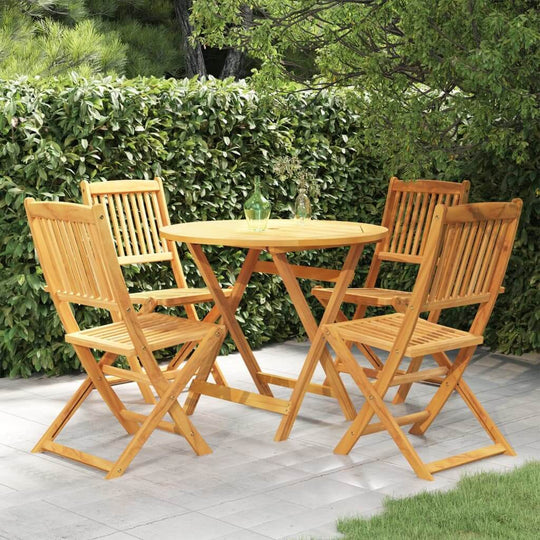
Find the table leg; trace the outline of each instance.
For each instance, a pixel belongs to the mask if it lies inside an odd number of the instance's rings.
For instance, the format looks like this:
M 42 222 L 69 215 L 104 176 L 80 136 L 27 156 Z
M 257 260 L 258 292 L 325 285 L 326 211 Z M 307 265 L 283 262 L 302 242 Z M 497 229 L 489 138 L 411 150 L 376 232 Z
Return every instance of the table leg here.
M 363 244 L 351 246 L 336 284 L 312 343 L 298 379 L 291 396 L 289 409 L 282 419 L 274 439 L 278 441 L 287 440 L 301 405 L 304 395 L 313 375 L 316 366 L 325 348 L 325 342 L 322 330 L 323 325 L 335 321 L 347 289 L 352 281 L 354 273 L 363 249 Z
M 318 326 L 314 318 L 310 308 L 296 278 L 285 253 L 270 251 L 277 269 L 310 340 L 315 341 Z M 328 384 L 332 389 L 347 419 L 352 420 L 356 416 L 356 412 L 340 377 L 336 369 L 332 358 L 326 346 L 324 346 L 321 353 L 320 361 L 327 376 Z
M 268 384 L 260 379 L 259 374 L 261 370 L 235 316 L 235 312 L 238 306 L 252 273 L 261 251 L 253 248 L 249 250 L 239 275 L 234 285 L 229 300 L 224 294 L 201 246 L 197 244 L 187 244 L 188 248 L 192 255 L 207 286 L 211 292 L 222 319 L 233 339 L 259 392 L 267 396 L 274 396 Z

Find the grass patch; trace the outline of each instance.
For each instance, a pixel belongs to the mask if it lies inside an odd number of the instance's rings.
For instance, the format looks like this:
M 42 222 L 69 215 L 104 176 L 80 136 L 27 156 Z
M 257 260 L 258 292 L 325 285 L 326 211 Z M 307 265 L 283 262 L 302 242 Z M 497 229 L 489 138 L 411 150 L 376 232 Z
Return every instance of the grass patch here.
M 446 492 L 424 492 L 412 497 L 400 499 L 385 499 L 384 512 L 367 520 L 359 518 L 344 519 L 338 520 L 338 529 L 348 539 L 467 539 L 536 539 L 540 537 L 540 462 L 531 462 L 507 474 L 483 473 L 462 478 L 453 490 Z

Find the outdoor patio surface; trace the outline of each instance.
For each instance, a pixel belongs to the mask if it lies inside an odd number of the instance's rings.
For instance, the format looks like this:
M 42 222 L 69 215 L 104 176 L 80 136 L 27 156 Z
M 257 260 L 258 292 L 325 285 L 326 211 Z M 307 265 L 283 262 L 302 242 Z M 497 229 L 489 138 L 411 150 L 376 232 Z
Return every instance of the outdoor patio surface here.
M 434 482 L 418 480 L 386 432 L 363 437 L 348 456 L 334 455 L 332 450 L 348 426 L 335 400 L 308 394 L 288 441 L 277 443 L 272 440 L 280 420 L 279 415 L 203 396 L 192 420 L 213 450 L 212 455 L 197 457 L 182 437 L 156 431 L 123 476 L 107 482 L 102 472 L 49 454 L 31 454 L 30 450 L 82 380 L 84 375 L 22 380 L 0 379 L 0 539 L 129 539 L 232 540 L 298 538 L 337 538 L 336 521 L 339 517 L 358 514 L 368 516 L 380 511 L 385 496 L 405 496 L 425 490 L 445 490 L 453 487 L 461 475 L 482 470 L 507 471 L 532 459 L 540 459 L 540 358 L 505 357 L 480 348 L 464 377 L 517 452 L 518 457 L 498 456 L 437 474 Z M 453 395 L 424 438 L 410 437 L 424 459 L 433 460 L 490 443 L 488 438 L 458 395 Z M 127 444 L 127 437 L 94 392 L 62 434 L 58 441 L 113 460 Z M 307 352 L 306 343 L 289 342 L 255 351 L 264 370 L 296 377 Z M 227 378 L 234 386 L 252 389 L 247 371 L 236 354 L 218 360 Z M 434 391 L 433 387 L 416 384 L 402 409 L 412 411 L 420 408 Z M 134 384 L 115 387 L 127 405 L 145 411 Z M 348 376 L 344 377 L 356 407 L 364 401 Z M 278 397 L 288 396 L 289 390 L 273 387 Z

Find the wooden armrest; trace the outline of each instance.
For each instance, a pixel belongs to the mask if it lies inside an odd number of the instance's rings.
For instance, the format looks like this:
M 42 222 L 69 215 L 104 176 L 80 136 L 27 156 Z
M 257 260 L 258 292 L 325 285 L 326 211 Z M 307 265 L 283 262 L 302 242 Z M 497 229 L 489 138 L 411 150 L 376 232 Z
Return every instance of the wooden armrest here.
M 151 299 L 158 305 L 167 307 L 171 307 L 208 302 L 213 302 L 213 297 L 210 291 L 206 288 L 185 288 L 183 289 L 178 288 L 174 289 L 163 289 L 159 290 L 143 291 L 136 293 L 130 293 L 130 299 L 135 304 L 142 304 Z M 231 294 L 233 289 L 223 289 L 223 293 L 228 298 Z
M 392 306 L 396 308 L 407 305 L 412 293 L 388 289 L 372 288 L 348 288 L 344 296 L 343 302 L 359 305 L 384 306 Z M 333 292 L 333 288 L 314 287 L 311 292 L 323 305 L 326 305 Z

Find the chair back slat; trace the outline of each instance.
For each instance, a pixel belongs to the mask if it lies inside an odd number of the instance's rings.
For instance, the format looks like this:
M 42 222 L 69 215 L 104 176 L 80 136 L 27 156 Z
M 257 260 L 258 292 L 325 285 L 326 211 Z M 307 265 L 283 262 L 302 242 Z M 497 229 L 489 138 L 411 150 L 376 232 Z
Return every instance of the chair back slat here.
M 424 309 L 429 311 L 433 310 L 487 302 L 497 296 L 507 266 L 515 236 L 522 203 L 517 199 L 509 203 L 481 203 L 448 208 L 444 216 L 444 227 L 442 232 L 438 254 L 433 254 L 434 264 L 432 277 L 427 287 Z
M 183 288 L 187 286 L 181 263 L 175 243 L 162 238 L 159 231 L 161 227 L 171 225 L 161 179 L 157 177 L 153 180 L 112 180 L 104 182 L 89 183 L 85 181 L 81 182 L 83 202 L 88 205 L 101 204 L 105 206 L 107 219 L 118 260 L 121 265 L 140 264 L 150 264 L 156 262 L 169 262 L 178 288 Z M 189 318 L 198 319 L 193 305 L 186 305 L 185 308 Z
M 382 260 L 398 261 L 412 263 L 419 263 L 424 254 L 427 238 L 431 224 L 435 207 L 439 204 L 447 206 L 453 206 L 467 202 L 470 182 L 466 181 L 461 183 L 447 182 L 432 180 L 420 180 L 409 182 L 402 181 L 396 178 L 392 178 L 390 183 L 388 197 L 382 224 L 389 229 L 387 239 L 378 246 L 375 256 Z
M 100 231 L 97 215 L 103 216 L 104 207 L 98 206 L 94 208 L 68 203 L 56 203 L 36 202 L 28 198 L 25 205 L 36 248 L 50 293 L 57 300 L 113 310 L 118 310 L 118 299 L 107 264 L 111 262 L 106 251 L 107 240 L 114 255 L 114 252 L 105 221 Z M 123 280 L 120 272 L 115 277 Z M 117 264 L 114 256 L 113 261 Z
M 161 207 L 160 200 L 161 184 L 156 181 L 144 181 L 130 180 L 128 181 L 112 181 L 100 183 L 82 183 L 83 197 L 84 202 L 91 205 L 100 203 L 105 205 L 113 239 L 120 264 L 126 264 L 147 263 L 159 261 L 170 261 L 173 257 L 170 247 L 164 239 L 160 238 L 159 228 L 167 224 L 166 213 Z
M 143 196 L 145 206 L 148 218 L 147 219 L 150 228 L 151 240 L 153 244 L 154 252 L 162 251 L 166 250 L 166 243 L 160 239 L 159 231 L 159 227 L 164 225 L 161 218 L 158 205 L 157 196 L 152 196 L 148 193 L 144 193 Z

